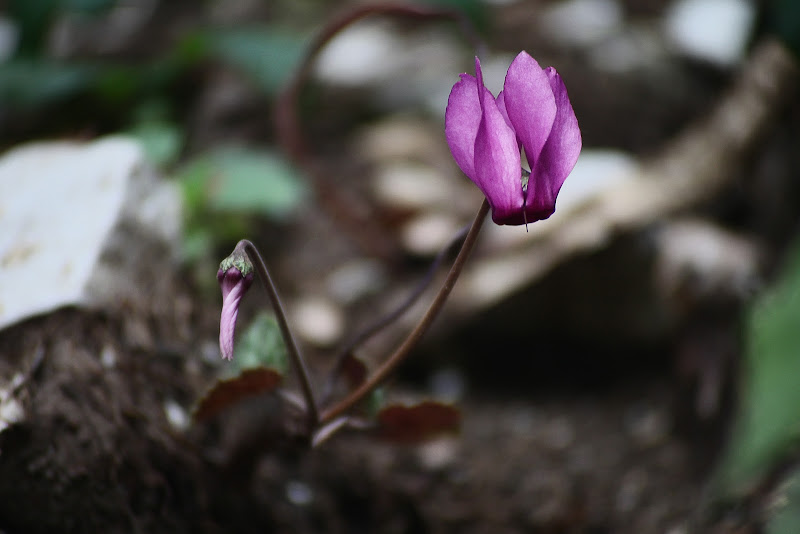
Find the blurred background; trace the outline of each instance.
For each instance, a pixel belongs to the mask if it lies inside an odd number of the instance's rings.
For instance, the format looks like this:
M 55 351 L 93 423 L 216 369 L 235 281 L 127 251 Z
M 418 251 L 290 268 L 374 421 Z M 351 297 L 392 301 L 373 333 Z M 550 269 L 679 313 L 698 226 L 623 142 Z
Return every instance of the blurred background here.
M 790 0 L 421 0 L 412 5 L 451 11 L 462 20 L 377 14 L 348 26 L 326 43 L 293 100 L 283 93 L 321 30 L 360 3 L 280 0 L 0 0 L 0 530 L 5 532 L 188 531 L 301 532 L 800 533 L 797 441 L 800 417 L 800 253 L 796 240 L 800 205 L 799 4 Z M 443 314 L 382 394 L 399 402 L 431 398 L 459 406 L 461 431 L 410 445 L 376 440 L 368 433 L 342 433 L 312 452 L 280 434 L 272 401 L 251 402 L 207 424 L 191 424 L 192 407 L 217 378 L 231 373 L 219 357 L 217 265 L 242 237 L 255 241 L 269 265 L 318 384 L 324 384 L 338 347 L 400 303 L 423 279 L 431 262 L 478 210 L 483 196 L 455 166 L 444 139 L 444 112 L 450 89 L 462 72 L 473 73 L 476 51 L 466 23 L 487 46 L 480 53 L 487 86 L 496 96 L 510 61 L 523 49 L 563 77 L 582 131 L 584 152 L 561 192 L 554 217 L 525 228 L 487 225 Z M 258 361 L 261 353 L 280 350 L 273 324 L 259 313 L 267 304 L 259 289 L 248 294 L 240 314 L 237 360 Z M 357 351 L 369 369 L 382 360 L 415 324 L 432 296 L 432 288 L 405 315 Z M 282 115 L 295 112 L 302 144 L 294 144 Z

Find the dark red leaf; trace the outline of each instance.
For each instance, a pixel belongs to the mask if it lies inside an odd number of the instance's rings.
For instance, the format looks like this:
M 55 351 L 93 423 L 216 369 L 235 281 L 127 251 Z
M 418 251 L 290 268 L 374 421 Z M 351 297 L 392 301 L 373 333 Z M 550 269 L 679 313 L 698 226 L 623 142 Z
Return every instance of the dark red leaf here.
M 260 368 L 252 368 L 243 370 L 240 375 L 234 378 L 219 381 L 199 402 L 193 414 L 195 421 L 202 421 L 212 417 L 244 399 L 273 391 L 279 386 L 282 380 L 282 375 L 274 369 L 262 367 Z
M 380 410 L 377 415 L 379 436 L 387 440 L 408 443 L 421 441 L 442 433 L 455 432 L 459 429 L 461 420 L 460 411 L 453 406 L 433 401 L 426 401 L 412 406 L 398 405 L 389 405 Z

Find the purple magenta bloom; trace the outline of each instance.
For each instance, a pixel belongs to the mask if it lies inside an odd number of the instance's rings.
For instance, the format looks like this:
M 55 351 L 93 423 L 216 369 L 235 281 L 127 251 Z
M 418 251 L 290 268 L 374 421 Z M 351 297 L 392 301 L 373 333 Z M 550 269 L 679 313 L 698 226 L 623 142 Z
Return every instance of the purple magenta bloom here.
M 221 263 L 217 276 L 222 291 L 223 303 L 220 322 L 220 346 L 222 357 L 229 360 L 233 359 L 235 328 L 239 309 L 239 305 L 244 294 L 252 284 L 254 277 L 251 265 L 247 262 L 241 262 L 231 256 Z
M 493 221 L 497 224 L 520 225 L 548 218 L 555 210 L 556 198 L 563 183 L 574 167 L 582 146 L 580 130 L 563 81 L 553 67 L 542 69 L 534 58 L 523 51 L 518 54 L 507 71 L 503 89 L 496 99 L 484 85 L 479 58 L 475 59 L 476 77 L 463 73 L 450 92 L 445 119 L 446 138 L 456 163 L 486 196 L 492 210 Z M 524 149 L 531 171 L 521 168 L 520 149 Z

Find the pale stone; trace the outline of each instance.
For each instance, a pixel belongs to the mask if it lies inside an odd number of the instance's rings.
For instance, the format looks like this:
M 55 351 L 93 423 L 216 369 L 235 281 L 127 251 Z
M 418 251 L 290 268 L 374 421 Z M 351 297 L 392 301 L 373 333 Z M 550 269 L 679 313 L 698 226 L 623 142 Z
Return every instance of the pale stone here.
M 163 405 L 165 416 L 171 427 L 178 431 L 184 431 L 189 427 L 191 420 L 186 410 L 176 401 L 172 399 L 167 399 Z
M 734 66 L 744 58 L 748 41 L 755 22 L 755 6 L 746 0 L 678 0 L 672 4 L 666 15 L 665 22 L 665 31 L 672 44 L 688 55 L 724 66 Z
M 340 308 L 327 299 L 316 297 L 306 297 L 300 299 L 291 306 L 292 314 L 292 325 L 300 337 L 314 345 L 324 347 L 329 346 L 339 340 L 344 330 L 344 317 Z
M 406 249 L 411 252 L 423 256 L 436 254 L 451 242 L 463 224 L 450 215 L 442 213 L 430 213 L 416 217 L 403 226 L 401 231 L 402 241 Z
M 33 143 L 11 150 L 0 158 L 0 314 L 0 328 L 68 305 L 103 307 L 136 300 L 144 293 L 141 289 L 165 268 L 169 268 L 180 234 L 180 194 L 172 185 L 160 181 L 146 163 L 142 150 L 135 141 L 120 137 L 109 137 L 91 143 L 63 142 Z
M 450 204 L 454 195 L 453 184 L 433 167 L 416 163 L 401 160 L 388 163 L 379 169 L 373 183 L 374 192 L 379 201 L 392 206 L 413 209 L 436 208 L 440 206 Z

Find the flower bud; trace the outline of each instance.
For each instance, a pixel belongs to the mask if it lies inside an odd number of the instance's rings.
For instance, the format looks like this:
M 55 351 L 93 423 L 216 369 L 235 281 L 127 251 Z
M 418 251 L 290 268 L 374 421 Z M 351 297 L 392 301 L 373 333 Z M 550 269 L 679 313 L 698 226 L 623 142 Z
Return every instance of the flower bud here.
M 237 247 L 232 254 L 221 262 L 217 277 L 222 292 L 223 302 L 220 323 L 220 345 L 222 358 L 229 360 L 233 359 L 235 327 L 241 299 L 252 284 L 254 278 L 253 267 L 243 250 Z

